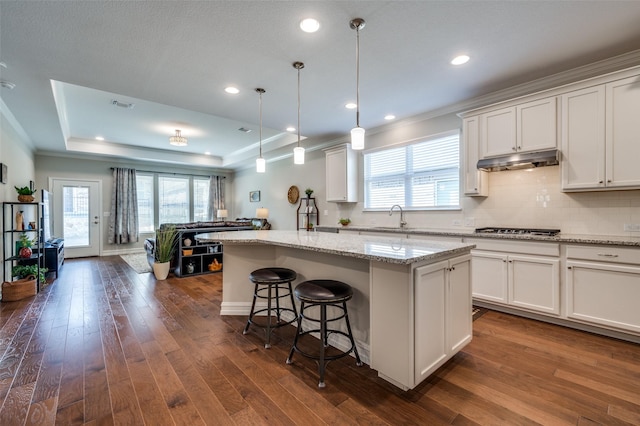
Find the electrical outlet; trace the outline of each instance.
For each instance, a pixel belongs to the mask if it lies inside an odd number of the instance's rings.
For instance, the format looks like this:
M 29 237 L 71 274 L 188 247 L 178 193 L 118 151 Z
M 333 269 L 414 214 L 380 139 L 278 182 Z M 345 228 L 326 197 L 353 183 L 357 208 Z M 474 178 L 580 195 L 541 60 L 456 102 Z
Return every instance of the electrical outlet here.
M 324 210 L 324 216 L 328 216 L 329 213 L 328 210 Z
M 462 225 L 462 224 L 461 220 L 453 220 L 452 222 L 452 226 L 458 227 Z
M 624 231 L 627 232 L 640 232 L 640 224 L 624 224 Z
M 465 227 L 475 227 L 475 218 L 471 217 L 467 218 L 465 218 Z

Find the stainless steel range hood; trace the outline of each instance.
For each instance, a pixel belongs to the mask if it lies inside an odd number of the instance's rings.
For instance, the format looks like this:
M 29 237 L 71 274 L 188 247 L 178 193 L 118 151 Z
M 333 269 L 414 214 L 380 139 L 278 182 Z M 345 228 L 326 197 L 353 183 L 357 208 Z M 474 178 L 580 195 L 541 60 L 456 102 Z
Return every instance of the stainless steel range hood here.
M 559 164 L 558 157 L 558 153 L 557 149 L 527 153 L 518 153 L 492 158 L 479 160 L 476 167 L 480 170 L 493 172 L 494 171 L 527 169 L 539 167 L 550 166 Z

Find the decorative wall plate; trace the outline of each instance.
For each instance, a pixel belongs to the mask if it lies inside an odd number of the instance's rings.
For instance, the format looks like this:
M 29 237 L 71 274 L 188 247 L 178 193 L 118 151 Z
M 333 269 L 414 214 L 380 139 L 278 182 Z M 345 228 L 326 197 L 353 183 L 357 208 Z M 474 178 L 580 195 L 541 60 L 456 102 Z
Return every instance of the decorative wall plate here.
M 297 186 L 294 185 L 289 188 L 287 196 L 288 200 L 290 204 L 294 204 L 298 202 L 299 196 L 299 190 Z

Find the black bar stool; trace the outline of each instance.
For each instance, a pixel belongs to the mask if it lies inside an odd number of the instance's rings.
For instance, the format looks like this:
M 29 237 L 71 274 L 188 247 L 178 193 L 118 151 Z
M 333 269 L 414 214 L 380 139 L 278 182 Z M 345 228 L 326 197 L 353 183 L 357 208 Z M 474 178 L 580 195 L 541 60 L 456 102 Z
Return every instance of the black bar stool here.
M 265 329 L 266 339 L 265 348 L 271 348 L 270 340 L 272 329 L 280 327 L 290 324 L 297 320 L 298 315 L 293 295 L 292 287 L 291 283 L 297 278 L 297 273 L 291 269 L 274 267 L 256 269 L 250 273 L 249 278 L 255 285 L 252 305 L 248 320 L 242 334 L 247 334 L 251 324 Z M 266 324 L 256 323 L 254 320 L 254 315 L 267 312 L 266 319 Z M 257 299 L 267 299 L 267 308 L 256 310 L 255 309 Z M 290 297 L 292 308 L 280 307 L 280 298 Z M 289 321 L 282 321 L 281 316 L 281 312 L 289 312 L 293 313 L 293 319 Z M 273 323 L 272 313 L 276 313 L 276 321 Z M 272 309 L 272 300 L 275 299 L 276 307 Z M 271 293 L 275 289 L 275 296 Z M 282 289 L 286 293 L 280 293 Z
M 311 280 L 301 283 L 295 288 L 294 293 L 301 303 L 296 335 L 286 363 L 291 365 L 294 352 L 298 352 L 304 356 L 317 361 L 319 370 L 319 388 L 325 387 L 324 378 L 326 366 L 329 362 L 346 356 L 353 352 L 355 356 L 357 367 L 362 365 L 353 336 L 349 320 L 346 302 L 352 298 L 353 290 L 350 286 L 342 282 L 333 280 Z M 330 333 L 340 334 L 350 339 L 351 347 L 345 352 L 341 352 L 335 355 L 329 355 L 325 353 L 328 346 L 328 337 Z M 320 333 L 320 349 L 319 354 L 311 354 L 302 350 L 298 346 L 299 337 L 308 333 Z M 337 321 L 344 318 L 348 332 L 346 333 L 340 330 L 328 328 L 326 323 Z M 320 319 L 305 316 L 305 310 L 315 306 L 320 306 Z M 302 331 L 302 319 L 318 323 L 320 328 Z M 333 318 L 327 318 L 327 306 L 331 306 L 341 310 L 341 315 Z

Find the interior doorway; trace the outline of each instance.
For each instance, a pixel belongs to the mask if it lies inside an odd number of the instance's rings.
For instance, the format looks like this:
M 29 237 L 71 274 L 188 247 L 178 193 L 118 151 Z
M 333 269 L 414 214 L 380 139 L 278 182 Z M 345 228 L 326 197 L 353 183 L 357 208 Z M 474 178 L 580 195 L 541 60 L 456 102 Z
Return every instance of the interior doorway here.
M 53 235 L 64 238 L 65 258 L 100 256 L 101 235 L 100 229 L 101 221 L 101 181 L 76 180 L 72 179 L 53 178 L 49 180 L 53 195 L 52 211 L 53 215 Z

